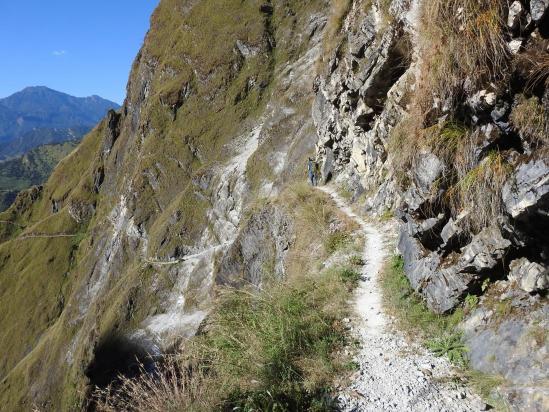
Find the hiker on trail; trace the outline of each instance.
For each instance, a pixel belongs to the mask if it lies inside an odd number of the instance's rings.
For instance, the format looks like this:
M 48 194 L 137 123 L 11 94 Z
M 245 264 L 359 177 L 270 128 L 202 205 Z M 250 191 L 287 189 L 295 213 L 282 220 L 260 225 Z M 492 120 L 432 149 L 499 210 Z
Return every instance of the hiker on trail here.
M 315 164 L 316 164 L 312 158 L 309 158 L 308 161 L 308 168 L 307 166 L 309 180 L 311 185 L 314 186 L 316 186 L 316 175 L 315 171 L 316 167 Z

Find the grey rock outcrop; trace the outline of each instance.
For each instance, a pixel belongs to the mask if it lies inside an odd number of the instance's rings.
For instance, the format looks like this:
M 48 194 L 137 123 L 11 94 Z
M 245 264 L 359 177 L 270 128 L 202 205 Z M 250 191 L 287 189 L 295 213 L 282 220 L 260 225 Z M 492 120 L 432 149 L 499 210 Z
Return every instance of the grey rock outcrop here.
M 549 287 L 549 270 L 545 267 L 535 262 L 531 262 L 526 258 L 521 258 L 510 262 L 510 269 L 509 280 L 514 281 L 520 285 L 520 288 L 529 293 L 546 291 Z
M 540 209 L 547 209 L 549 202 L 549 176 L 547 172 L 549 165 L 545 159 L 532 160 L 527 163 L 519 165 L 514 174 L 513 178 L 509 180 L 503 188 L 502 196 L 507 212 L 514 218 L 520 218 L 526 214 L 535 213 Z
M 502 263 L 504 257 L 511 246 L 511 242 L 503 237 L 500 230 L 495 225 L 482 230 L 478 235 L 474 236 L 470 244 L 463 248 L 459 263 L 463 267 L 462 271 L 471 271 L 474 273 L 482 273 L 488 271 L 492 271 L 497 265 Z
M 353 16 L 353 24 L 358 24 L 358 30 L 353 30 L 349 27 L 351 18 L 347 24 L 348 49 L 338 51 L 329 61 L 329 72 L 317 82 L 317 97 L 313 106 L 313 115 L 319 138 L 317 144 L 317 155 L 323 159 L 333 158 L 333 172 L 351 191 L 358 193 L 367 190 L 374 189 L 385 181 L 382 169 L 387 156 L 385 145 L 390 128 L 398 121 L 403 112 L 400 102 L 411 78 L 402 75 L 406 72 L 408 62 L 409 44 L 408 33 L 399 25 L 382 27 L 376 12 L 356 6 Z M 386 187 L 383 198 L 370 202 L 370 208 L 375 212 L 382 213 L 396 202 L 398 195 L 395 191 Z
M 519 1 L 514 1 L 509 7 L 509 12 L 507 22 L 508 27 L 512 29 L 516 29 L 520 22 L 520 20 L 524 12 L 524 8 L 521 2 Z
M 545 15 L 549 7 L 549 0 L 530 0 L 530 8 L 532 19 L 537 22 L 541 20 Z
M 481 296 L 489 291 L 501 280 L 509 280 L 507 290 L 497 291 L 511 312 L 522 308 L 521 298 L 505 299 L 505 293 L 527 299 L 540 318 L 547 315 L 547 266 L 549 262 L 549 168 L 546 146 L 534 147 L 510 119 L 519 95 L 529 96 L 533 93 L 519 66 L 504 66 L 510 77 L 498 82 L 475 84 L 464 74 L 458 103 L 433 99 L 433 107 L 421 109 L 440 113 L 427 121 L 432 128 L 458 122 L 459 139 L 470 138 L 470 147 L 460 153 L 468 168 L 464 173 L 449 161 L 448 153 L 432 145 L 427 150 L 418 139 L 418 147 L 394 147 L 393 128 L 402 120 L 419 114 L 409 108 L 410 95 L 421 91 L 422 50 L 419 46 L 422 1 L 393 0 L 388 9 L 389 19 L 382 19 L 379 8 L 352 7 L 343 24 L 344 47 L 336 48 L 323 74 L 315 82 L 317 97 L 312 111 L 318 136 L 317 157 L 331 165 L 330 172 L 336 184 L 353 193 L 352 200 L 366 198 L 361 205 L 369 214 L 381 214 L 392 208 L 400 221 L 399 251 L 403 256 L 405 272 L 413 288 L 423 296 L 428 307 L 438 313 L 447 313 L 459 308 L 468 294 Z M 491 320 L 467 335 L 475 368 L 499 373 L 507 377 L 516 373 L 520 377 L 530 363 L 527 350 L 512 348 L 510 342 L 521 343 L 533 323 L 519 316 L 496 320 L 492 310 Z M 522 54 L 532 51 L 537 40 L 546 49 L 545 36 L 548 0 L 513 1 L 505 11 L 503 24 L 508 50 L 503 52 L 506 60 L 522 59 Z M 516 383 L 503 394 L 519 410 L 544 410 L 547 382 L 525 378 L 525 388 Z M 502 342 L 496 368 L 485 368 L 485 341 L 496 346 Z M 483 172 L 494 172 L 483 193 L 475 185 Z M 540 83 L 534 94 L 539 97 L 547 95 L 546 86 Z M 455 206 L 456 195 L 471 200 L 476 189 L 476 200 L 462 201 L 459 207 Z M 480 308 L 490 314 L 487 299 L 481 302 Z M 538 351 L 535 356 L 542 366 L 547 364 Z M 403 158 L 408 162 L 405 167 L 397 167 Z M 504 356 L 515 357 L 513 362 L 505 360 Z M 411 156 L 401 150 L 415 151 Z M 521 364 L 521 372 L 514 365 Z
M 479 307 L 469 316 L 462 326 L 465 340 L 469 349 L 469 356 L 471 364 L 474 368 L 489 374 L 498 374 L 506 378 L 506 383 L 499 388 L 500 395 L 511 400 L 512 411 L 545 411 L 549 405 L 549 391 L 547 385 L 549 381 L 549 373 L 546 367 L 546 361 L 549 351 L 548 331 L 549 327 L 549 308 L 536 296 L 531 296 L 522 291 L 513 289 L 509 282 L 498 282 L 489 295 L 481 298 Z
M 223 257 L 216 271 L 216 283 L 234 286 L 242 284 L 249 284 L 260 286 L 264 279 L 274 278 L 281 279 L 285 276 L 284 262 L 286 253 L 290 246 L 293 236 L 293 223 L 287 214 L 277 206 L 271 206 L 262 209 L 257 213 L 253 214 L 243 226 L 237 238 Z
M 463 222 L 469 213 L 470 212 L 466 212 L 459 215 L 455 218 L 450 218 L 446 224 L 445 224 L 440 233 L 440 238 L 441 236 L 443 242 L 442 247 L 445 250 L 451 250 L 459 246 L 462 242 L 468 238 L 467 230 L 466 232 Z
M 404 266 L 405 272 L 413 287 L 426 298 L 426 302 L 431 309 L 438 313 L 445 313 L 453 309 L 467 293 L 477 290 L 484 279 L 502 272 L 503 261 L 505 254 L 511 245 L 510 241 L 503 238 L 500 231 L 495 227 L 487 228 L 473 238 L 470 244 L 463 248 L 461 255 L 452 254 L 446 259 L 436 252 L 430 252 L 419 239 L 417 227 L 411 221 L 401 227 L 398 247 L 404 259 Z

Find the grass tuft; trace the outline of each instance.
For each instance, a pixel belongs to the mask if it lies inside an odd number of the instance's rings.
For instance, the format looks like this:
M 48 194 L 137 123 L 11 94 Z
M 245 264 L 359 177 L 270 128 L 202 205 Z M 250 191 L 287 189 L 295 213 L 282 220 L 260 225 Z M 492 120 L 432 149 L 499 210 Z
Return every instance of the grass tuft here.
M 526 98 L 525 96 L 521 95 L 511 113 L 510 119 L 514 127 L 531 143 L 536 146 L 549 145 L 549 120 L 545 111 L 539 101 L 537 97 Z
M 434 0 L 423 3 L 421 32 L 423 60 L 422 74 L 420 80 L 420 92 L 416 97 L 416 103 L 421 113 L 425 115 L 433 109 L 433 103 L 439 103 L 432 114 L 441 113 L 445 107 L 450 110 L 462 99 L 463 84 L 462 79 L 467 78 L 475 86 L 500 78 L 508 65 L 509 54 L 504 37 L 504 3 L 499 0 L 468 0 L 464 1 L 452 0 Z
M 483 228 L 491 224 L 502 211 L 503 207 L 501 196 L 501 191 L 513 169 L 500 151 L 492 151 L 476 166 L 470 169 L 464 164 L 461 168 L 458 162 L 457 168 L 458 180 L 445 194 L 447 200 L 455 215 L 459 214 L 463 209 L 475 204 L 475 211 L 467 216 L 465 223 L 468 229 L 473 232 L 477 232 Z
M 326 251 L 330 254 L 342 249 L 351 243 L 351 236 L 346 232 L 339 231 L 329 234 L 325 242 L 325 247 Z
M 445 337 L 437 338 L 427 341 L 427 346 L 436 356 L 440 357 L 445 356 L 454 364 L 460 366 L 465 366 L 467 363 L 467 356 L 466 358 L 467 349 L 463 342 L 462 336 L 456 333 Z
M 347 313 L 347 301 L 358 278 L 357 272 L 344 268 L 328 270 L 316 276 L 303 276 L 272 285 L 263 290 L 223 289 L 203 333 L 186 343 L 177 357 L 168 357 L 155 374 L 145 373 L 138 379 L 121 378 L 121 384 L 118 388 L 95 392 L 100 411 L 135 410 L 163 411 L 168 410 L 193 410 L 197 411 L 228 410 L 281 410 L 331 411 L 334 405 L 329 393 L 334 377 L 347 371 L 350 359 L 338 354 L 346 341 L 345 330 L 340 321 Z

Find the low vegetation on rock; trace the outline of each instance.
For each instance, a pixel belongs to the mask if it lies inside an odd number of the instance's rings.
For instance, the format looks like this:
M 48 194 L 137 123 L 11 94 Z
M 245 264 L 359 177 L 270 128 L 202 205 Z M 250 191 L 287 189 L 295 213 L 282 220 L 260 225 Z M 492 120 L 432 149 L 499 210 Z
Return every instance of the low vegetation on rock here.
M 15 159 L 0 161 L 0 211 L 3 211 L 10 206 L 18 192 L 29 188 L 34 185 L 39 185 L 45 182 L 57 164 L 77 146 L 77 142 L 72 141 L 64 143 L 40 146 L 32 150 L 23 156 Z

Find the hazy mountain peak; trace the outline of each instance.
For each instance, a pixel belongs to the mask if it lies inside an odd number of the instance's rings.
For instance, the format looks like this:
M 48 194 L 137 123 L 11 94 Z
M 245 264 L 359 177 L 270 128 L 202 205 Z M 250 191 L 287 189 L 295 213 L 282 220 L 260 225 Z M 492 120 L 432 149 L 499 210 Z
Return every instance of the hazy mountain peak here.
M 0 158 L 18 155 L 38 145 L 65 141 L 70 135 L 71 139 L 75 137 L 75 129 L 77 138 L 81 137 L 94 126 L 106 114 L 109 109 L 117 109 L 121 107 L 116 103 L 95 95 L 87 97 L 77 97 L 43 86 L 31 86 L 4 98 L 0 99 L 0 140 L 3 144 L 0 148 Z

